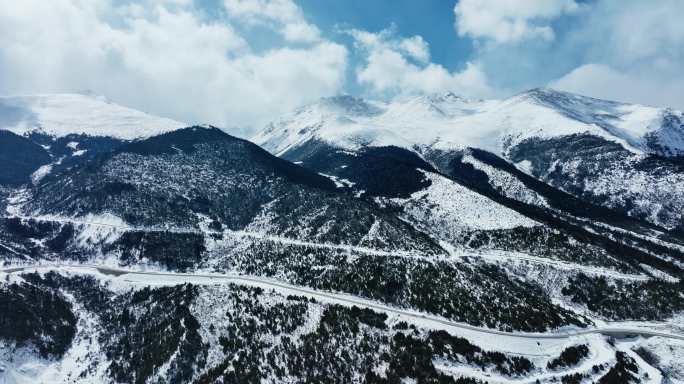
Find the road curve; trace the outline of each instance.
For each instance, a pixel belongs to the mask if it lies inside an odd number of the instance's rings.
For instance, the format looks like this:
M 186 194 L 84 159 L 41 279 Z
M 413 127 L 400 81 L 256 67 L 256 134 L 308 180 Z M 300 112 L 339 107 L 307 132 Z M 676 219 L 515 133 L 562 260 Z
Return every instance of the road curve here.
M 20 273 L 28 270 L 47 269 L 87 269 L 110 275 L 114 275 L 118 278 L 128 275 L 137 275 L 194 279 L 207 279 L 206 284 L 215 284 L 220 281 L 251 286 L 261 286 L 303 294 L 315 298 L 328 300 L 332 302 L 358 306 L 398 315 L 417 320 L 427 320 L 450 327 L 489 334 L 532 339 L 565 339 L 584 335 L 597 334 L 616 337 L 634 336 L 653 337 L 660 337 L 680 340 L 684 340 L 684 335 L 657 331 L 642 328 L 610 326 L 606 327 L 596 327 L 565 332 L 536 333 L 508 332 L 456 322 L 437 316 L 425 313 L 393 307 L 369 300 L 344 294 L 316 290 L 309 288 L 293 285 L 271 279 L 234 274 L 198 273 L 183 273 L 130 270 L 101 265 L 87 264 L 46 264 L 30 266 L 19 266 L 0 269 L 0 271 L 7 274 Z

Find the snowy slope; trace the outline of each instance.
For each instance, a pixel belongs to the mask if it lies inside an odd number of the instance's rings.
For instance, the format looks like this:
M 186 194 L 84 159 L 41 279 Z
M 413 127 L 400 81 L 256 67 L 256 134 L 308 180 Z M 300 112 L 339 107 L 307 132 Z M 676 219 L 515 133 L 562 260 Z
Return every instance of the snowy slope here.
M 275 154 L 292 161 L 303 161 L 314 148 L 329 147 L 335 150 L 358 154 L 361 148 L 393 146 L 407 149 L 427 158 L 431 154 L 442 154 L 441 172 L 449 172 L 449 158 L 469 148 L 484 150 L 513 163 L 521 171 L 543 182 L 592 204 L 607 207 L 622 213 L 669 229 L 684 228 L 684 218 L 681 214 L 682 190 L 682 166 L 679 156 L 684 155 L 684 113 L 669 109 L 607 101 L 549 89 L 534 89 L 503 100 L 474 100 L 462 98 L 451 93 L 421 96 L 387 103 L 368 101 L 347 96 L 325 99 L 294 111 L 269 125 L 251 140 Z M 495 188 L 504 195 L 529 204 L 548 207 L 543 200 L 529 193 L 519 194 L 525 189 L 509 177 L 496 177 Z M 435 158 L 427 161 L 435 165 Z
M 332 98 L 301 108 L 273 123 L 252 139 L 277 155 L 313 138 L 344 148 L 353 149 L 366 145 L 379 146 L 393 145 L 405 147 L 428 146 L 437 149 L 460 149 L 466 147 L 475 147 L 503 155 L 507 148 L 530 138 L 550 138 L 586 133 L 598 136 L 620 144 L 634 153 L 655 153 L 665 155 L 684 154 L 684 117 L 681 111 L 606 101 L 548 89 L 535 89 L 504 100 L 468 100 L 452 94 L 422 96 L 407 100 L 395 101 L 387 104 L 348 97 Z M 356 108 L 350 114 L 350 104 Z
M 451 232 L 455 232 L 461 229 L 508 229 L 520 226 L 527 227 L 541 225 L 517 212 L 507 208 L 440 175 L 432 173 L 424 172 L 426 177 L 431 181 L 430 187 L 415 193 L 408 199 L 394 199 L 395 202 L 400 202 L 405 208 L 408 215 L 415 218 L 419 222 L 428 222 L 430 226 Z
M 34 132 L 41 133 L 56 137 L 62 137 L 71 134 L 84 134 L 90 136 L 106 136 L 124 140 L 129 140 L 148 137 L 177 129 L 188 125 L 171 119 L 154 116 L 109 102 L 103 97 L 79 94 L 50 94 L 48 95 L 16 96 L 0 97 L 0 128 L 22 135 Z

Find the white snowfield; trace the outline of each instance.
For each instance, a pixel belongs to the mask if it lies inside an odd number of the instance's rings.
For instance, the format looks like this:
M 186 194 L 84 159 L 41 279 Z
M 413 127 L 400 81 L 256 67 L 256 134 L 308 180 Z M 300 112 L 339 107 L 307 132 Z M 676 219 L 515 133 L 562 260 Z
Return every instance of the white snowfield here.
M 62 137 L 72 134 L 82 134 L 90 136 L 109 137 L 125 140 L 132 140 L 157 135 L 185 127 L 187 124 L 169 119 L 150 115 L 140 111 L 124 107 L 107 101 L 104 97 L 81 94 L 45 94 L 47 95 L 9 96 L 0 97 L 0 129 L 8 130 L 19 135 L 23 135 L 34 132 L 46 134 L 55 137 Z
M 502 100 L 471 100 L 462 98 L 451 93 L 419 97 L 387 103 L 363 100 L 348 96 L 329 98 L 301 108 L 272 123 L 251 139 L 277 156 L 312 139 L 329 143 L 334 146 L 352 150 L 365 146 L 430 147 L 434 149 L 449 150 L 471 147 L 483 149 L 501 155 L 511 146 L 530 138 L 552 138 L 575 134 L 589 133 L 619 143 L 627 149 L 639 154 L 651 151 L 647 144 L 647 136 L 653 136 L 664 149 L 665 154 L 684 154 L 684 113 L 668 109 L 606 101 L 549 89 L 536 89 Z
M 623 325 L 617 322 L 610 325 L 585 328 L 568 327 L 568 329 L 544 333 L 508 332 L 451 321 L 445 318 L 414 310 L 398 308 L 347 294 L 316 290 L 262 277 L 232 274 L 210 273 L 177 273 L 151 270 L 149 271 L 124 269 L 105 265 L 87 264 L 65 264 L 47 264 L 15 267 L 0 269 L 0 276 L 43 271 L 61 271 L 84 274 L 96 274 L 99 278 L 111 280 L 115 282 L 165 286 L 189 283 L 201 285 L 209 285 L 231 283 L 273 289 L 285 295 L 290 294 L 304 295 L 321 301 L 344 305 L 354 305 L 394 315 L 429 328 L 463 331 L 463 330 L 486 336 L 491 335 L 507 338 L 541 340 L 547 339 L 556 340 L 568 339 L 588 335 L 597 334 L 621 338 L 629 336 L 658 337 L 680 340 L 684 340 L 684 335 L 656 330 L 649 328 L 654 323 L 644 322 L 645 327 L 640 327 L 638 322 L 631 321 Z M 526 355 L 533 349 L 506 352 Z M 507 344 L 500 338 L 498 347 Z M 510 345 L 518 345 L 518 340 Z
M 525 216 L 463 186 L 439 174 L 421 171 L 430 182 L 430 186 L 414 193 L 407 199 L 396 198 L 392 200 L 401 203 L 409 214 L 413 216 L 424 216 L 423 220 L 428 219 L 443 230 L 450 230 L 455 231 L 460 228 L 479 229 L 485 230 L 490 229 L 508 229 L 518 227 L 533 227 L 541 224 Z

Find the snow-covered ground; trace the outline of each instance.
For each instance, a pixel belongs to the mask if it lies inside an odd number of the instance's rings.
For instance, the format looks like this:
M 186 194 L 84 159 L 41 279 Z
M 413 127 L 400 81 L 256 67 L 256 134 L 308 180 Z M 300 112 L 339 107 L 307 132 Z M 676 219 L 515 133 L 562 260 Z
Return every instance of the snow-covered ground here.
M 466 153 L 462 159 L 463 163 L 472 165 L 476 169 L 482 171 L 487 174 L 488 180 L 492 187 L 499 191 L 503 195 L 512 199 L 529 204 L 544 207 L 549 207 L 547 200 L 537 192 L 528 187 L 518 178 L 509 173 L 495 167 L 493 167 L 478 160 L 469 153 Z
M 200 230 L 193 228 L 171 228 L 133 227 L 114 215 L 104 214 L 73 218 L 49 215 L 33 216 L 12 215 L 21 219 L 49 222 L 69 223 L 75 225 L 78 234 L 77 238 L 82 246 L 86 247 L 95 244 L 114 242 L 124 231 L 162 231 L 174 233 L 194 233 L 202 235 L 221 235 L 219 242 L 239 242 L 244 240 L 266 241 L 286 245 L 337 251 L 344 251 L 380 257 L 401 257 L 434 260 L 437 256 L 426 256 L 411 250 L 394 250 L 388 251 L 367 247 L 348 244 L 338 244 L 308 241 L 273 235 L 262 232 L 224 230 L 215 232 L 204 227 Z M 441 245 L 447 252 L 448 257 L 456 259 L 471 258 L 497 264 L 504 263 L 512 263 L 522 265 L 539 265 L 562 271 L 582 272 L 589 275 L 604 276 L 614 279 L 640 281 L 648 280 L 649 276 L 623 273 L 611 269 L 539 257 L 517 252 L 501 250 L 491 250 L 481 251 L 456 248 L 442 240 Z M 486 203 L 495 205 L 494 209 L 501 209 L 503 212 L 495 212 L 502 221 L 495 223 L 485 221 L 482 225 L 490 224 L 497 228 L 511 228 L 503 225 L 537 225 L 533 221 L 483 197 L 488 201 L 475 205 L 481 208 Z M 106 255 L 99 255 L 93 259 L 100 263 L 106 262 L 108 266 L 117 266 L 117 261 Z M 448 217 L 456 216 L 459 212 L 440 207 Z M 504 220 L 507 213 L 513 215 L 509 221 Z M 477 212 L 467 212 L 463 213 L 477 216 Z M 474 193 L 462 187 L 466 193 Z M 211 249 L 213 242 L 206 245 Z
M 508 229 L 520 226 L 527 227 L 532 227 L 540 224 L 515 211 L 503 206 L 484 196 L 468 189 L 441 175 L 422 171 L 430 182 L 430 186 L 423 190 L 416 192 L 407 199 L 392 199 L 402 205 L 409 216 L 421 217 L 422 222 L 426 220 L 433 222 L 435 226 L 446 231 L 454 231 L 465 228 L 472 229 Z
M 0 342 L 0 384 L 62 383 L 101 383 L 106 382 L 107 361 L 102 350 L 95 332 L 100 325 L 96 316 L 86 310 L 75 300 L 70 295 L 66 294 L 73 307 L 72 310 L 78 315 L 77 331 L 71 346 L 61 359 L 42 358 L 32 347 L 19 347 Z M 91 373 L 87 379 L 78 376 L 86 367 Z M 89 362 L 95 364 L 87 366 Z
M 465 251 L 455 249 L 447 244 L 443 244 L 450 252 L 450 256 L 461 258 L 470 258 L 477 259 L 501 265 L 507 263 L 518 265 L 532 274 L 537 272 L 532 266 L 548 267 L 554 271 L 561 271 L 565 273 L 576 273 L 580 272 L 592 276 L 604 276 L 613 279 L 632 281 L 646 281 L 651 279 L 649 276 L 643 275 L 623 273 L 607 268 L 596 266 L 586 265 L 553 259 L 534 256 L 519 252 L 493 249 L 483 251 L 469 250 Z M 668 280 L 676 282 L 676 279 L 669 278 Z
M 657 365 L 660 370 L 664 371 L 671 383 L 684 383 L 684 351 L 684 341 L 678 340 L 673 340 L 657 337 L 653 337 L 646 339 L 639 339 L 637 343 L 634 343 L 634 347 L 642 347 L 653 353 L 656 357 L 658 361 Z
M 681 373 L 680 359 L 684 350 L 684 335 L 662 328 L 663 323 L 637 322 L 610 323 L 587 329 L 569 327 L 549 333 L 533 333 L 505 332 L 458 323 L 420 312 L 396 308 L 345 294 L 317 291 L 262 278 L 214 274 L 191 274 L 145 271 L 136 271 L 85 265 L 55 265 L 53 266 L 29 267 L 22 270 L 0 270 L 0 281 L 17 282 L 22 280 L 20 273 L 36 271 L 40 273 L 55 271 L 64 274 L 86 274 L 95 276 L 116 291 L 124 292 L 149 286 L 165 286 L 190 283 L 209 287 L 208 295 L 201 296 L 194 306 L 196 312 L 204 319 L 220 318 L 223 313 L 212 311 L 212 300 L 219 300 L 223 293 L 218 287 L 224 284 L 236 284 L 260 287 L 273 294 L 262 299 L 277 302 L 288 295 L 304 296 L 316 299 L 317 305 L 309 308 L 310 318 L 298 332 L 303 333 L 314 328 L 321 317 L 319 305 L 331 304 L 365 307 L 388 315 L 388 323 L 408 322 L 424 330 L 445 330 L 451 335 L 466 338 L 485 350 L 497 351 L 512 355 L 526 356 L 538 367 L 526 377 L 504 376 L 494 371 L 477 369 L 470 365 L 443 360 L 434 361 L 439 370 L 452 375 L 479 378 L 492 383 L 532 383 L 538 380 L 548 383 L 554 377 L 576 373 L 585 374 L 595 379 L 597 374 L 591 370 L 594 365 L 615 363 L 615 350 L 624 351 L 638 363 L 640 377 L 646 382 L 660 383 L 661 372 L 633 351 L 640 347 L 646 347 L 661 358 L 657 367 L 667 370 L 669 379 L 676 381 Z M 58 361 L 40 359 L 30 350 L 9 353 L 11 346 L 0 346 L 3 380 L 9 383 L 47 382 L 69 382 L 73 374 L 83 368 L 84 362 L 101 353 L 96 337 L 88 333 L 97 329 L 96 318 L 78 306 L 74 308 L 79 315 L 76 339 L 66 355 Z M 560 372 L 543 368 L 548 361 L 558 356 L 565 348 L 582 344 L 588 345 L 590 354 L 578 364 Z M 106 365 L 101 364 L 93 367 L 95 373 L 90 379 L 104 378 Z M 222 351 L 211 349 L 209 361 L 221 361 Z M 208 341 L 214 336 L 206 330 L 201 330 Z M 617 342 L 611 344 L 608 336 L 617 337 Z M 161 368 L 155 376 L 163 377 Z M 626 335 L 642 335 L 635 337 L 622 338 Z M 94 359 L 101 362 L 106 359 Z
M 406 250 L 394 250 L 390 251 L 349 244 L 338 244 L 303 240 L 270 234 L 265 232 L 237 230 L 214 231 L 205 229 L 171 227 L 167 226 L 153 227 L 136 227 L 128 225 L 121 219 L 111 214 L 95 215 L 89 215 L 81 217 L 66 217 L 54 215 L 27 216 L 12 214 L 10 216 L 26 220 L 75 224 L 79 232 L 79 241 L 92 243 L 96 240 L 101 241 L 113 241 L 123 231 L 140 231 L 147 232 L 160 231 L 172 233 L 190 233 L 202 235 L 210 234 L 223 236 L 223 238 L 236 239 L 252 239 L 273 242 L 286 245 L 301 246 L 312 248 L 345 251 L 355 252 L 375 256 L 395 256 L 420 258 L 424 256 L 414 251 Z M 13 208 L 10 213 L 16 213 Z
M 455 322 L 441 317 L 414 310 L 397 308 L 374 301 L 343 293 L 322 291 L 290 284 L 268 278 L 233 274 L 211 273 L 181 273 L 156 270 L 138 270 L 124 269 L 101 265 L 81 264 L 65 264 L 48 264 L 0 269 L 0 278 L 10 282 L 22 280 L 18 273 L 45 272 L 53 270 L 70 273 L 95 275 L 99 278 L 117 285 L 163 286 L 190 283 L 200 285 L 211 285 L 231 283 L 253 286 L 277 291 L 284 295 L 302 295 L 315 298 L 319 301 L 345 305 L 354 305 L 364 307 L 402 317 L 402 319 L 430 328 L 439 329 L 456 329 L 460 332 L 473 333 L 481 337 L 485 334 L 492 335 L 499 341 L 503 338 L 510 337 L 512 342 L 519 339 L 544 340 L 563 340 L 586 335 L 601 334 L 607 335 L 636 334 L 665 337 L 684 341 L 684 335 L 655 330 L 647 327 L 638 327 L 638 322 L 611 323 L 605 326 L 585 329 L 570 326 L 558 331 L 543 333 L 508 332 Z M 506 351 L 511 353 L 526 354 L 525 349 Z M 524 342 L 528 352 L 531 351 L 529 342 Z M 651 327 L 653 323 L 648 321 L 647 325 Z
M 5 129 L 21 135 L 33 132 L 43 133 L 56 137 L 62 137 L 71 134 L 83 134 L 91 136 L 106 136 L 120 139 L 129 140 L 148 137 L 185 127 L 187 124 L 169 119 L 151 115 L 112 103 L 102 97 L 80 94 L 49 94 L 45 95 L 17 96 L 0 97 L 0 129 Z
M 416 145 L 445 150 L 462 149 L 468 147 L 480 148 L 497 154 L 504 154 L 506 149 L 529 138 L 550 138 L 583 133 L 592 134 L 620 144 L 637 154 L 652 151 L 647 142 L 647 137 L 655 138 L 667 154 L 684 153 L 684 138 L 681 127 L 668 123 L 668 119 L 681 121 L 684 117 L 681 111 L 606 101 L 548 89 L 535 89 L 504 100 L 469 100 L 451 94 L 422 96 L 385 103 L 348 97 L 331 98 L 300 108 L 276 121 L 254 136 L 251 140 L 278 155 L 311 139 L 317 139 L 345 149 L 356 149 L 362 146 L 396 146 L 411 148 Z

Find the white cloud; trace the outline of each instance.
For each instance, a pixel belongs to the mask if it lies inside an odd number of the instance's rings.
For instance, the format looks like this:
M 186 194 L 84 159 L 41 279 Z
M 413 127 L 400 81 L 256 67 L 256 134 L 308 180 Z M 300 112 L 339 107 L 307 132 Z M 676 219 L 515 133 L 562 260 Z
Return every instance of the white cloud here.
M 551 87 L 561 90 L 589 95 L 594 97 L 625 101 L 625 88 L 630 88 L 635 86 L 630 77 L 608 66 L 601 64 L 586 64 L 577 68 L 560 78 L 550 83 Z M 639 88 L 644 87 L 641 84 Z
M 272 21 L 287 22 L 299 20 L 303 18 L 301 11 L 293 1 L 289 0 L 224 0 L 225 7 L 231 16 L 242 18 L 244 22 L 255 23 L 262 23 L 268 21 Z
M 586 57 L 585 61 L 550 84 L 563 89 L 594 96 L 645 104 L 668 106 L 684 109 L 684 43 L 684 25 L 681 21 L 681 0 L 664 0 L 653 2 L 605 0 L 596 4 L 590 13 L 577 28 L 568 32 L 567 40 L 576 44 L 579 42 L 579 47 L 569 51 L 570 56 L 581 54 Z
M 676 71 L 681 77 L 681 71 L 684 67 L 684 24 L 681 17 L 682 2 L 678 0 L 661 0 L 656 2 L 624 1 L 608 0 L 597 4 L 591 16 L 582 27 L 581 31 L 572 33 L 595 47 L 591 55 L 596 59 L 614 66 L 626 67 L 645 66 L 649 72 Z
M 682 0 L 662 0 L 651 2 L 636 0 L 606 0 L 585 2 L 577 0 L 460 0 L 454 5 L 455 25 L 459 35 L 474 39 L 474 49 L 471 58 L 485 74 L 489 84 L 496 89 L 517 91 L 546 85 L 596 97 L 646 104 L 668 106 L 684 109 L 684 24 L 681 20 Z
M 680 67 L 684 58 L 684 24 L 682 20 L 683 3 L 679 0 L 661 0 L 654 2 L 632 1 L 612 1 L 599 3 L 593 21 L 605 20 L 605 33 L 595 37 L 599 42 L 603 41 L 620 60 L 633 61 L 656 57 L 673 59 Z
M 425 63 L 430 61 L 430 57 L 429 46 L 421 36 L 414 36 L 412 37 L 401 40 L 398 46 L 404 52 L 413 58 L 421 62 Z
M 419 93 L 431 93 L 447 91 L 455 91 L 466 96 L 481 97 L 493 95 L 493 91 L 487 83 L 487 78 L 476 63 L 467 63 L 466 68 L 460 72 L 451 72 L 439 64 L 429 62 L 429 45 L 419 36 L 404 38 L 398 37 L 391 29 L 375 33 L 358 30 L 351 30 L 347 31 L 355 40 L 356 47 L 365 54 L 365 61 L 356 69 L 357 81 L 361 84 L 367 86 L 372 93 L 387 95 L 401 95 Z
M 224 6 L 230 17 L 248 24 L 264 25 L 263 24 L 275 26 L 286 40 L 293 42 L 300 42 L 309 43 L 318 41 L 320 38 L 320 31 L 316 26 L 307 22 L 300 8 L 291 0 L 224 0 Z
M 257 128 L 274 116 L 317 98 L 339 92 L 343 85 L 348 53 L 344 46 L 321 40 L 303 47 L 280 46 L 262 53 L 254 52 L 245 38 L 241 36 L 227 23 L 201 21 L 189 5 L 177 0 L 151 0 L 126 9 L 116 7 L 106 0 L 23 0 L 3 7 L 0 18 L 0 93 L 67 92 L 88 89 L 104 94 L 114 101 L 150 112 L 194 123 L 210 123 L 225 127 L 251 125 Z M 116 23 L 109 22 L 116 15 Z
M 283 26 L 281 32 L 283 36 L 287 41 L 294 42 L 310 42 L 308 43 L 319 41 L 320 37 L 320 32 L 316 26 L 303 22 L 299 22 L 295 23 L 290 23 Z
M 460 36 L 469 36 L 476 39 L 489 39 L 499 43 L 509 43 L 529 39 L 553 40 L 555 35 L 550 22 L 564 14 L 576 11 L 581 7 L 573 0 L 459 0 L 454 8 L 456 19 L 455 26 Z
M 602 64 L 586 64 L 576 68 L 562 77 L 550 83 L 549 86 L 558 89 L 604 99 L 658 106 L 667 106 L 684 109 L 684 81 L 680 78 L 667 78 L 659 77 L 655 74 L 646 74 L 642 72 L 623 72 Z
M 375 33 L 357 29 L 341 31 L 353 37 L 358 49 L 369 51 L 384 49 L 390 49 L 394 51 L 399 52 L 406 57 L 421 63 L 427 63 L 430 59 L 430 50 L 429 45 L 422 37 L 417 35 L 407 38 L 402 38 L 397 35 L 397 29 L 395 25 L 391 25 L 388 29 Z

